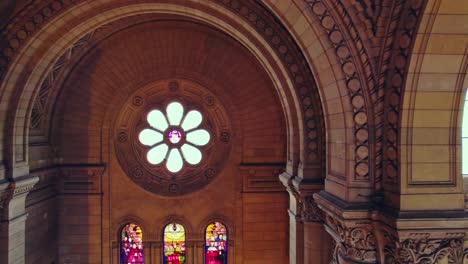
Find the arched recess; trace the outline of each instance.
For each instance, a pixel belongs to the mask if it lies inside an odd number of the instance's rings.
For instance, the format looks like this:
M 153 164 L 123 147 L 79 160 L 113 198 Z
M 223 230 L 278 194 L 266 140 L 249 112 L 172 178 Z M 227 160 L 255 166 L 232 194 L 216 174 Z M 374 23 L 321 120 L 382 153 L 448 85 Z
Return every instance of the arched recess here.
M 406 211 L 430 210 L 463 211 L 464 207 L 464 200 L 463 181 L 461 171 L 461 126 L 465 94 L 468 86 L 467 70 L 468 66 L 468 30 L 465 25 L 468 18 L 468 3 L 464 1 L 437 0 L 429 3 L 425 9 L 422 20 L 417 31 L 416 40 L 410 62 L 401 108 L 399 156 L 401 160 L 400 165 L 399 200 L 394 202 L 394 206 Z
M 33 99 L 38 92 L 41 82 L 63 54 L 83 37 L 104 25 L 132 15 L 148 13 L 167 13 L 180 15 L 200 20 L 228 33 L 251 51 L 263 65 L 275 84 L 284 110 L 288 134 L 288 165 L 286 169 L 290 175 L 321 181 L 325 170 L 324 161 L 328 159 L 328 168 L 335 167 L 336 171 L 331 173 L 330 192 L 345 200 L 364 201 L 368 199 L 372 183 L 367 162 L 357 162 L 355 135 L 361 135 L 359 144 L 363 143 L 368 144 L 369 131 L 367 125 L 368 116 L 364 106 L 363 78 L 356 75 L 357 70 L 352 61 L 349 48 L 341 45 L 345 40 L 336 24 L 328 24 L 331 14 L 320 7 L 312 16 L 314 23 L 304 33 L 304 39 L 311 41 L 306 49 L 303 45 L 302 50 L 308 50 L 308 63 L 315 61 L 314 77 L 303 58 L 300 50 L 296 50 L 294 40 L 279 34 L 285 28 L 268 26 L 271 20 L 261 18 L 266 12 L 252 13 L 248 4 L 247 9 L 235 7 L 233 2 L 218 5 L 207 1 L 195 2 L 189 7 L 160 3 L 138 4 L 123 1 L 118 4 L 109 2 L 83 1 L 63 13 L 57 11 L 59 15 L 55 18 L 51 17 L 32 37 L 22 41 L 16 48 L 18 53 L 11 57 L 14 67 L 7 72 L 1 89 L 6 91 L 9 108 L 17 111 L 3 114 L 5 121 L 8 114 L 9 123 L 13 124 L 5 141 L 8 145 L 11 166 L 12 169 L 27 164 L 28 152 L 28 132 Z M 327 137 L 331 140 L 325 145 L 325 128 L 322 111 L 329 117 L 326 126 L 335 131 Z M 350 104 L 351 100 L 344 85 L 356 90 L 352 97 L 356 99 L 357 111 Z M 323 27 L 327 28 L 326 33 L 338 37 L 330 42 L 322 41 Z M 348 185 L 354 185 L 354 190 L 363 189 L 366 195 L 358 195 L 361 191 L 355 191 L 351 194 L 345 190 Z M 367 160 L 369 153 L 369 147 L 363 146 L 360 159 Z M 341 51 L 346 60 L 340 62 L 334 53 Z M 318 79 L 322 90 L 320 99 L 314 78 Z M 30 72 L 22 65 L 41 65 Z M 364 182 L 348 183 L 364 175 Z M 11 173 L 21 175 L 26 173 L 27 167 L 22 171 Z M 11 37 L 17 34 L 16 27 L 12 27 Z M 329 157 L 323 157 L 326 145 L 328 149 Z M 320 29 L 315 29 L 319 21 L 324 21 Z M 342 80 L 342 74 L 346 74 L 346 80 Z M 358 120 L 359 124 L 353 124 L 354 120 Z M 23 83 L 19 80 L 28 80 Z
M 267 45 L 265 39 L 256 34 L 256 39 L 263 45 L 254 45 L 246 35 L 236 31 L 235 27 L 231 27 L 212 16 L 198 14 L 186 8 L 180 8 L 176 5 L 157 4 L 151 5 L 116 6 L 112 7 L 109 3 L 84 2 L 76 5 L 84 8 L 73 7 L 74 12 L 82 12 L 80 18 L 90 18 L 78 28 L 68 31 L 60 36 L 60 40 L 55 42 L 51 40 L 59 37 L 46 28 L 54 23 L 53 28 L 77 23 L 75 16 L 69 16 L 70 12 L 61 14 L 60 5 L 55 12 L 62 15 L 48 21 L 54 21 L 42 26 L 31 38 L 21 39 L 14 39 L 14 49 L 7 49 L 12 54 L 4 55 L 11 66 L 4 75 L 2 90 L 6 91 L 4 99 L 10 105 L 19 104 L 17 113 L 10 113 L 10 119 L 16 124 L 9 132 L 10 138 L 5 141 L 12 156 L 17 157 L 15 162 L 11 162 L 11 167 L 16 167 L 20 164 L 27 164 L 27 140 L 30 111 L 32 107 L 31 99 L 37 94 L 37 88 L 41 80 L 60 55 L 69 45 L 99 26 L 130 14 L 153 12 L 164 12 L 186 14 L 205 20 L 213 20 L 208 23 L 216 24 L 225 31 L 232 34 L 256 54 L 267 51 L 271 54 L 280 54 L 284 47 L 280 45 L 275 47 L 278 51 L 273 52 L 271 45 Z M 302 168 L 307 168 L 306 159 L 321 159 L 321 145 L 309 141 L 316 135 L 309 135 L 309 140 L 301 129 L 304 118 L 297 112 L 300 108 L 299 103 L 310 105 L 311 98 L 303 97 L 310 92 L 306 90 L 315 88 L 314 81 L 305 83 L 309 87 L 299 87 L 303 80 L 311 76 L 300 76 L 296 73 L 298 64 L 289 64 L 289 68 L 280 67 L 274 70 L 282 71 L 283 78 L 271 76 L 277 83 L 282 98 L 290 98 L 283 102 L 287 116 L 290 142 L 289 146 L 290 160 L 291 164 L 299 164 L 298 156 L 302 155 Z M 272 61 L 290 60 L 292 57 L 275 55 L 268 60 L 262 59 L 264 65 L 273 71 L 272 67 L 267 65 L 282 65 Z M 110 9 L 115 8 L 116 12 L 101 14 L 99 20 L 93 19 L 93 10 L 97 10 L 99 6 Z M 21 76 L 26 75 L 23 65 L 47 65 L 40 67 L 35 67 L 24 83 L 19 82 Z M 240 25 L 244 24 L 246 32 L 255 32 L 245 24 L 245 20 L 240 20 L 234 13 L 227 13 L 230 19 L 239 21 Z M 221 6 L 205 3 L 214 13 L 223 10 Z M 311 170 L 305 175 L 316 174 L 321 170 L 319 165 L 313 165 Z M 292 95 L 293 86 L 299 92 L 305 93 L 300 99 Z M 49 48 L 45 44 L 45 38 L 54 42 L 54 46 Z M 13 88 L 13 83 L 17 83 L 16 87 L 24 87 L 12 94 Z M 266 40 L 275 42 L 279 40 L 274 36 Z M 335 116 L 342 121 L 339 117 L 345 111 L 338 111 Z M 257 27 L 264 27 L 266 21 L 261 21 Z M 291 165 L 289 171 L 294 174 L 295 165 Z M 11 35 L 22 25 L 17 25 L 12 30 Z M 294 80 L 289 77 L 285 78 L 287 72 L 291 73 Z M 334 86 L 326 89 L 337 91 L 338 87 Z M 308 112 L 308 115 L 316 115 L 316 113 Z M 40 39 L 33 36 L 42 35 Z M 322 163 L 317 161 L 311 164 L 318 164 Z M 254 46 L 260 46 L 262 51 Z M 327 65 L 326 60 L 321 65 Z M 296 138 L 298 132 L 301 136 Z M 294 138 L 301 139 L 296 142 Z M 202 6 L 202 2 L 196 4 Z M 271 34 L 267 32 L 262 34 Z M 316 153 L 311 156 L 312 152 Z

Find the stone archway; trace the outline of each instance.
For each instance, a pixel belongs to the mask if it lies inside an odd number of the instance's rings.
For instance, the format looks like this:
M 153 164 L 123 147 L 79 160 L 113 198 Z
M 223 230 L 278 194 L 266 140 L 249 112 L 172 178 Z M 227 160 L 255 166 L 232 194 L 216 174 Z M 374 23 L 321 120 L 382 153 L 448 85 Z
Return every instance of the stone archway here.
M 300 51 L 296 50 L 293 41 L 279 34 L 274 34 L 277 27 L 265 28 L 264 36 L 255 32 L 247 25 L 240 30 L 215 18 L 215 14 L 220 7 L 209 6 L 214 13 L 201 15 L 191 9 L 181 8 L 176 5 L 160 5 L 148 6 L 138 5 L 128 6 L 124 4 L 114 7 L 100 3 L 89 4 L 85 2 L 71 12 L 60 13 L 62 6 L 54 4 L 41 10 L 37 20 L 47 18 L 51 22 L 34 26 L 39 29 L 33 29 L 24 37 L 24 28 L 28 29 L 31 25 L 19 23 L 11 27 L 8 51 L 5 57 L 10 66 L 4 76 L 2 101 L 16 111 L 3 112 L 5 120 L 13 125 L 7 129 L 8 133 L 4 138 L 7 156 L 3 159 L 8 162 L 8 179 L 18 183 L 29 172 L 28 165 L 29 150 L 28 145 L 30 114 L 34 104 L 32 99 L 36 96 L 43 80 L 55 66 L 61 55 L 80 42 L 83 37 L 106 23 L 131 14 L 154 12 L 165 12 L 183 15 L 195 15 L 195 19 L 202 19 L 215 25 L 230 33 L 253 52 L 268 71 L 277 86 L 283 104 L 288 125 L 289 149 L 289 163 L 286 169 L 291 177 L 320 179 L 323 175 L 324 130 L 320 104 L 314 81 L 306 65 L 302 60 Z M 73 24 L 78 25 L 64 34 L 54 30 L 60 27 Z M 240 25 L 244 24 L 243 20 L 231 14 L 226 20 L 237 20 Z M 267 20 L 255 20 L 248 16 L 245 20 L 254 20 L 259 28 Z M 79 13 L 84 18 L 90 18 L 83 23 L 74 16 Z M 114 11 L 107 13 L 97 7 L 101 4 L 103 9 L 108 8 Z M 54 46 L 50 48 L 48 42 L 54 42 Z M 30 67 L 25 65 L 42 65 L 37 67 Z M 242 12 L 234 7 L 233 12 Z M 321 189 L 321 180 L 316 188 Z M 301 63 L 294 59 L 293 55 L 299 59 Z M 270 46 L 269 42 L 278 44 Z M 303 94 L 297 97 L 296 92 Z M 99 13 L 99 18 L 93 17 Z

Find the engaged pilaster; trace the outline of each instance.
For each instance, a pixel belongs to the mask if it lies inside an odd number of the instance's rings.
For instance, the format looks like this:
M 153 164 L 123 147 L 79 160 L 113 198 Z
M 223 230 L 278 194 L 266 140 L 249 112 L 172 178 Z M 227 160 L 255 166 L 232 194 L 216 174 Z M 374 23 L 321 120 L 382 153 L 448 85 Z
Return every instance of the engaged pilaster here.
M 6 181 L 0 184 L 0 197 L 1 202 L 0 207 L 1 213 L 0 234 L 0 263 L 13 264 L 25 263 L 25 235 L 27 214 L 25 209 L 26 207 L 26 198 L 30 191 L 38 181 L 38 177 L 27 175 L 29 176 L 18 177 L 13 180 Z
M 290 216 L 290 263 L 299 263 L 312 264 L 329 263 L 330 259 L 331 244 L 331 239 L 323 227 L 324 215 L 322 211 L 314 201 L 313 194 L 324 188 L 322 182 L 307 182 L 299 177 L 293 177 L 286 173 L 280 175 L 281 182 L 285 185 L 290 197 L 290 206 L 288 211 Z

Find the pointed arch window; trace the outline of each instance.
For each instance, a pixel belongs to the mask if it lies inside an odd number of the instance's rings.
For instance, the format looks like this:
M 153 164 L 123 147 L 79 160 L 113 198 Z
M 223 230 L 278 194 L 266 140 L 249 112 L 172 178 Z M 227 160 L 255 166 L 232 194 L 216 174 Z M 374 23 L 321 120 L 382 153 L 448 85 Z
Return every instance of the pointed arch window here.
M 130 223 L 122 227 L 120 234 L 120 264 L 144 264 L 143 238 L 143 233 L 141 228 L 138 224 Z
M 208 225 L 206 229 L 205 236 L 205 264 L 227 264 L 227 252 L 228 248 L 227 239 L 227 230 L 225 225 L 219 222 L 215 222 Z
M 185 230 L 183 226 L 177 223 L 170 223 L 164 228 L 163 241 L 163 264 L 186 264 L 186 255 L 185 234 Z
M 468 177 L 468 93 L 467 91 L 465 98 L 463 114 L 462 127 L 462 173 L 464 177 Z

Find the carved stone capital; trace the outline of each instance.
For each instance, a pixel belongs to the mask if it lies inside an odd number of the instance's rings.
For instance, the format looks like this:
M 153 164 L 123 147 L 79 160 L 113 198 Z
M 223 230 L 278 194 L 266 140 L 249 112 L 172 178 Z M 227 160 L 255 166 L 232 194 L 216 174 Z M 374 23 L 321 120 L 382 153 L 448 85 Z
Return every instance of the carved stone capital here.
M 380 259 L 381 263 L 400 264 L 412 263 L 419 264 L 427 264 L 446 263 L 451 264 L 466 263 L 463 259 L 466 252 L 466 245 L 468 245 L 468 233 L 466 227 L 466 220 L 453 218 L 449 220 L 445 218 L 417 219 L 412 218 L 411 221 L 404 219 L 399 219 L 395 221 L 388 221 L 389 218 L 381 217 L 378 226 L 379 244 Z
M 312 195 L 309 195 L 305 197 L 304 202 L 304 206 L 302 216 L 303 221 L 308 222 L 324 222 L 325 220 L 325 213 L 319 208 Z
M 444 259 L 447 259 L 450 264 L 462 263 L 463 253 L 463 239 L 457 238 L 450 239 L 408 239 L 402 242 L 397 248 L 396 257 L 397 263 L 438 263 Z
M 367 221 L 356 221 L 346 222 L 328 215 L 326 218 L 326 226 L 327 230 L 333 237 L 336 243 L 334 258 L 335 263 L 377 263 L 377 243 L 373 228 L 372 223 Z
M 336 243 L 333 255 L 333 260 L 331 263 L 343 264 L 370 263 L 378 263 L 378 250 L 375 226 L 369 208 L 373 208 L 368 204 L 351 204 L 344 201 L 325 192 L 320 192 L 313 196 L 317 205 L 322 211 L 325 216 L 324 221 L 326 230 L 332 237 Z
M 290 195 L 290 199 L 295 199 L 291 204 L 296 206 L 289 209 L 290 213 L 296 217 L 298 221 L 303 222 L 324 222 L 324 213 L 318 206 L 314 199 L 313 194 L 319 190 L 323 187 L 321 183 L 305 183 L 298 177 L 292 177 L 285 173 L 280 175 L 280 179 L 285 186 L 287 190 Z
M 27 194 L 34 188 L 39 179 L 37 176 L 28 175 L 21 177 L 15 178 L 11 180 L 0 183 L 0 217 L 5 220 L 11 220 L 25 215 L 26 199 Z
M 383 236 L 384 238 L 384 255 L 385 263 L 394 264 L 401 264 L 410 263 L 421 264 L 444 263 L 454 264 L 465 263 L 463 259 L 466 258 L 467 250 L 464 246 L 465 241 L 467 237 L 465 233 L 452 233 L 448 232 L 444 235 L 435 237 L 430 232 L 418 233 L 411 233 L 408 238 L 401 239 L 397 238 L 395 233 L 391 232 L 384 232 Z

